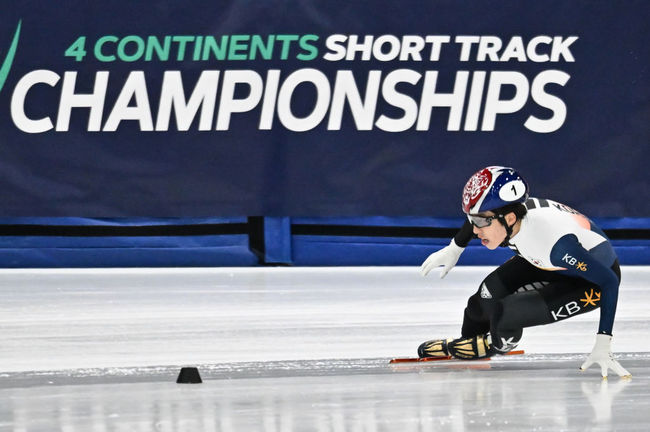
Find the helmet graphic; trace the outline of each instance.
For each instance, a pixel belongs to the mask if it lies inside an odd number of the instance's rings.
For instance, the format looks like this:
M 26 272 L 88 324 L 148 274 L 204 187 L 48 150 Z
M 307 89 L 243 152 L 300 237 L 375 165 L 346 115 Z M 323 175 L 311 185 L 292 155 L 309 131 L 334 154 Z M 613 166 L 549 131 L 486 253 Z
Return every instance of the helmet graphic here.
M 464 188 L 462 198 L 462 208 L 464 213 L 469 214 L 475 214 L 499 208 L 514 203 L 523 203 L 529 197 L 529 191 L 528 184 L 520 174 L 514 168 L 499 166 L 489 166 L 477 172 L 469 179 Z

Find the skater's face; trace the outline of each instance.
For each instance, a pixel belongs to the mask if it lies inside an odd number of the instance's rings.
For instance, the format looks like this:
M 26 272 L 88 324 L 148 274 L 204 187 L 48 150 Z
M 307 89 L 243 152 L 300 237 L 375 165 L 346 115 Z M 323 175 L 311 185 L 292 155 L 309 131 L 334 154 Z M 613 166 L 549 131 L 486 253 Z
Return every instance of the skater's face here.
M 482 245 L 491 250 L 496 249 L 505 239 L 507 235 L 507 232 L 504 226 L 496 218 L 494 213 L 490 211 L 476 215 L 485 218 L 489 218 L 484 220 L 490 223 L 487 226 L 479 227 L 473 224 L 473 232 L 480 240 Z M 510 225 L 516 222 L 516 216 L 512 213 L 508 213 L 505 217 L 506 222 Z M 478 224 L 482 225 L 484 224 L 480 223 Z

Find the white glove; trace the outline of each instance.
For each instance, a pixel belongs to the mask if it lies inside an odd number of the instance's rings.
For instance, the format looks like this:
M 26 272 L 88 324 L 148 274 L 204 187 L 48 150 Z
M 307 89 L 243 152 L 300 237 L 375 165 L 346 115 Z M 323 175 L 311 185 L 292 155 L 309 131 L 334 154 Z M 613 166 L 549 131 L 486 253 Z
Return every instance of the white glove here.
M 608 374 L 608 369 L 611 369 L 620 376 L 626 378 L 631 377 L 630 373 L 620 365 L 618 361 L 614 359 L 611 350 L 611 342 L 612 336 L 604 334 L 596 334 L 596 342 L 592 351 L 580 368 L 581 372 L 590 367 L 594 363 L 598 363 L 601 368 L 601 374 L 604 380 L 606 379 Z
M 443 267 L 440 278 L 444 278 L 447 274 L 455 265 L 464 249 L 455 243 L 454 239 L 452 239 L 449 245 L 432 254 L 425 260 L 421 266 L 421 272 L 424 277 L 433 269 L 440 266 Z

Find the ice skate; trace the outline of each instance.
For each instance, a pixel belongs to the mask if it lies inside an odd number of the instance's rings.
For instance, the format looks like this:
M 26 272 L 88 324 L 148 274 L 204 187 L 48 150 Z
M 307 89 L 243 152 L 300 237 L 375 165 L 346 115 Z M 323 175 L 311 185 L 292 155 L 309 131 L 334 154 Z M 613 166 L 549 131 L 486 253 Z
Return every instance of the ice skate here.
M 418 354 L 420 358 L 427 358 L 431 357 L 438 358 L 447 357 L 450 355 L 447 348 L 447 344 L 454 339 L 450 338 L 448 339 L 439 339 L 427 341 L 421 344 L 418 349 Z
M 497 353 L 492 344 L 491 338 L 489 334 L 484 334 L 466 338 L 460 338 L 447 342 L 447 350 L 451 356 L 459 359 L 470 360 L 480 359 L 489 357 Z

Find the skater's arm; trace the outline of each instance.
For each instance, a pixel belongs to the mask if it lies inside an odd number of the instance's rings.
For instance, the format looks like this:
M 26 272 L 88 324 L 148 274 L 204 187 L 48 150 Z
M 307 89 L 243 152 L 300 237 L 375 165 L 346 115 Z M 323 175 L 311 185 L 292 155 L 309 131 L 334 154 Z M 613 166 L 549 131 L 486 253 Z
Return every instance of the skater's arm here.
M 551 252 L 551 261 L 555 266 L 566 268 L 569 275 L 579 277 L 594 283 L 600 288 L 600 319 L 598 333 L 611 335 L 616 312 L 619 284 L 619 279 L 612 269 L 604 265 L 582 246 L 575 235 L 571 234 L 562 237 L 554 246 Z M 597 301 L 597 297 L 590 300 Z
M 569 234 L 561 238 L 555 245 L 551 253 L 551 262 L 557 266 L 567 268 L 567 272 L 571 275 L 580 277 L 596 284 L 601 291 L 599 300 L 591 293 L 585 292 L 585 301 L 596 301 L 600 301 L 600 320 L 596 342 L 590 354 L 580 368 L 583 372 L 593 364 L 599 364 L 602 377 L 607 378 L 609 368 L 622 377 L 631 377 L 630 373 L 614 358 L 611 348 L 612 331 L 618 297 L 619 279 L 617 275 L 613 270 L 594 258 L 593 254 L 583 248 L 575 235 Z
M 474 236 L 472 225 L 468 220 L 465 220 L 465 223 L 454 237 L 454 241 L 458 247 L 464 248 L 467 246 Z

